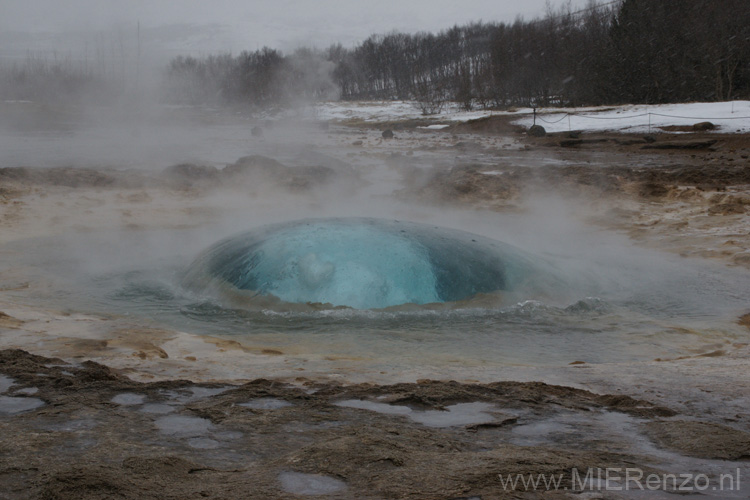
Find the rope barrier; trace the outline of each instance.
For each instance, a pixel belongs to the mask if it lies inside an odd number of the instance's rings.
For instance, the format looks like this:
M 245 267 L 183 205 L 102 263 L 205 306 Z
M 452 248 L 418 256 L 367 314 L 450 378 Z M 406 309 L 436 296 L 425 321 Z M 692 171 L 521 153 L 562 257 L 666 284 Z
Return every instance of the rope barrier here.
M 541 121 L 545 123 L 552 124 L 557 123 L 561 121 L 570 115 L 569 113 L 565 113 L 559 120 L 551 121 L 546 120 L 541 117 L 542 116 L 537 115 L 537 118 Z
M 548 121 L 541 117 L 539 113 L 537 113 L 537 118 L 546 123 L 553 124 L 558 122 L 569 116 L 591 119 L 604 120 L 627 119 L 649 116 L 655 116 L 684 119 L 697 120 L 716 120 L 714 121 L 725 120 L 750 119 L 750 116 L 732 117 L 699 117 L 685 116 L 671 115 L 651 112 L 633 115 L 623 116 L 613 116 L 607 117 L 587 115 L 565 112 L 561 119 L 553 121 Z M 558 113 L 550 113 L 553 114 L 560 114 Z

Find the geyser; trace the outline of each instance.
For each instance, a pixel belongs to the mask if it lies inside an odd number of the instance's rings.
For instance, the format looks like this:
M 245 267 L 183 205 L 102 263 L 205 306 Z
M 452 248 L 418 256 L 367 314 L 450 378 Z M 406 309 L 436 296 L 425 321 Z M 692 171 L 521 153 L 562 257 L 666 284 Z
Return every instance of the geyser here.
M 184 283 L 198 292 L 210 288 L 238 292 L 243 296 L 275 298 L 288 303 L 319 303 L 363 309 L 375 309 L 406 304 L 423 304 L 458 301 L 480 294 L 515 290 L 528 281 L 535 272 L 533 262 L 511 246 L 471 233 L 417 223 L 364 218 L 329 218 L 295 221 L 265 226 L 224 240 L 206 250 L 188 269 Z

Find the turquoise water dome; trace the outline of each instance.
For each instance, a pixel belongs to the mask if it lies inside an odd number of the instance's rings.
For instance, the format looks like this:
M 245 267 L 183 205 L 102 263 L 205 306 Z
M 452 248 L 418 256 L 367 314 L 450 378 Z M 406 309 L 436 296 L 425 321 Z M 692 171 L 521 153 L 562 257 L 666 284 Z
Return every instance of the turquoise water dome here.
M 224 240 L 211 247 L 198 257 L 186 274 L 185 283 L 195 290 L 219 284 L 258 296 L 274 297 L 288 303 L 318 303 L 362 309 L 377 309 L 406 304 L 424 304 L 455 301 L 469 298 L 477 294 L 509 290 L 526 281 L 533 269 L 530 261 L 509 245 L 470 233 L 418 223 L 365 218 L 328 218 L 295 221 L 265 226 Z

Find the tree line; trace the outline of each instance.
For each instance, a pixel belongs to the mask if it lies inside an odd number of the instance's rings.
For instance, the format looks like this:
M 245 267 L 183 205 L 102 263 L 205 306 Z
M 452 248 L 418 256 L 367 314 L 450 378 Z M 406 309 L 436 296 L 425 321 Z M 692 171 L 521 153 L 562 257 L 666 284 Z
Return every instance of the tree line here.
M 171 62 L 168 73 L 177 97 L 191 102 L 226 103 L 265 106 L 283 103 L 293 96 L 310 99 L 329 97 L 334 90 L 341 99 L 417 100 L 426 114 L 437 112 L 445 101 L 460 103 L 464 108 L 489 107 L 685 102 L 750 98 L 750 3 L 746 0 L 621 0 L 605 3 L 590 2 L 586 8 L 575 12 L 569 4 L 531 21 L 519 19 L 512 23 L 472 23 L 435 33 L 393 33 L 371 36 L 351 49 L 336 44 L 323 51 L 304 49 L 287 56 L 267 48 L 255 52 L 202 58 L 178 57 Z
M 476 23 L 449 29 L 437 34 L 421 33 L 412 35 L 399 33 L 372 36 L 351 50 L 336 46 L 328 49 L 327 58 L 336 64 L 333 76 L 344 99 L 416 99 L 427 102 L 449 100 L 466 106 L 502 107 L 521 105 L 587 105 L 725 100 L 750 97 L 750 3 L 746 0 L 623 0 L 604 4 L 590 2 L 587 8 L 574 12 L 569 4 L 556 11 L 550 10 L 544 18 L 531 21 L 517 20 L 513 23 Z
M 591 0 L 587 7 L 576 12 L 569 3 L 537 19 L 510 22 L 475 22 L 434 33 L 393 33 L 373 35 L 352 48 L 336 44 L 324 50 L 301 48 L 288 55 L 273 49 L 198 57 L 182 56 L 171 59 L 164 72 L 161 93 L 169 103 L 261 109 L 323 99 L 366 100 L 416 100 L 425 114 L 437 112 L 445 102 L 455 102 L 467 109 L 562 105 L 568 106 L 750 99 L 750 0 Z M 97 66 L 72 60 L 30 57 L 20 63 L 0 65 L 0 99 L 59 100 L 93 99 L 100 103 L 125 92 L 126 67 L 123 55 L 122 79 Z

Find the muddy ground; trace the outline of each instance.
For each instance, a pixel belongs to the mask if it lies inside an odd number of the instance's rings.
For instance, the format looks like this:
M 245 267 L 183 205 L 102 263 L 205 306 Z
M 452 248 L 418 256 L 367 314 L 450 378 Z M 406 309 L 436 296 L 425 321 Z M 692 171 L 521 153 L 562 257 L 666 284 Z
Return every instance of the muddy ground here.
M 575 471 L 587 471 L 591 468 L 638 468 L 648 475 L 675 472 L 671 454 L 656 454 L 641 443 L 645 436 L 672 454 L 714 460 L 745 469 L 750 457 L 750 433 L 723 425 L 686 419 L 669 408 L 626 396 L 594 394 L 588 391 L 539 383 L 500 382 L 489 384 L 463 384 L 447 381 L 424 381 L 391 385 L 318 383 L 301 378 L 290 384 L 261 379 L 241 385 L 195 383 L 183 380 L 137 383 L 100 364 L 89 361 L 71 364 L 59 359 L 36 356 L 20 350 L 0 350 L 0 369 L 10 385 L 0 401 L 2 457 L 0 461 L 0 489 L 4 498 L 82 499 L 86 498 L 294 498 L 320 493 L 327 498 L 565 498 L 564 489 L 591 493 L 593 485 L 582 485 Z M 561 476 L 560 494 L 503 491 L 499 475 L 532 474 Z M 365 400 L 390 410 L 388 414 L 356 406 Z M 454 410 L 484 404 L 452 419 Z M 620 498 L 607 492 L 594 498 Z M 22 403 L 40 405 L 28 411 Z
M 18 301 L 13 293 L 41 286 L 13 267 L 4 271 L 0 297 L 0 498 L 92 499 L 127 498 L 384 498 L 436 499 L 551 498 L 638 498 L 638 492 L 610 491 L 576 483 L 572 470 L 636 467 L 646 473 L 706 473 L 714 486 L 720 474 L 738 469 L 750 478 L 750 414 L 747 409 L 750 348 L 743 341 L 708 353 L 639 365 L 598 367 L 581 364 L 554 371 L 503 373 L 501 378 L 527 381 L 481 383 L 428 380 L 391 384 L 327 377 L 298 377 L 281 351 L 214 339 L 204 340 L 113 318 L 42 309 Z M 0 244 L 56 233 L 196 227 L 216 221 L 228 198 L 263 200 L 269 191 L 303 199 L 313 209 L 333 194 L 356 193 L 373 185 L 359 166 L 369 161 L 383 161 L 399 180 L 391 199 L 429 207 L 522 212 L 549 187 L 579 201 L 580 216 L 602 228 L 624 233 L 639 244 L 693 258 L 706 258 L 750 269 L 750 136 L 699 132 L 676 134 L 656 130 L 647 136 L 570 133 L 533 138 L 498 118 L 458 125 L 444 131 L 419 130 L 415 124 L 382 124 L 376 128 L 332 125 L 322 141 L 346 156 L 317 155 L 305 163 L 292 165 L 266 154 L 252 154 L 226 166 L 181 164 L 152 169 L 11 166 L 0 169 Z M 562 475 L 560 491 L 504 491 L 500 476 L 533 473 Z M 200 365 L 215 358 L 237 359 L 246 377 Z M 393 140 L 380 136 L 385 126 L 395 129 Z

